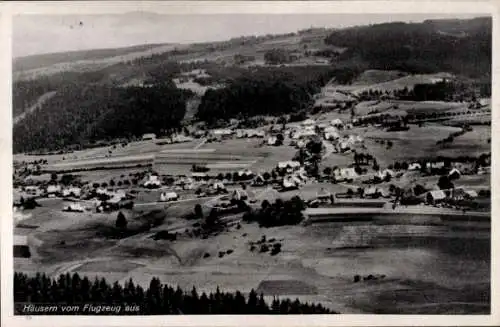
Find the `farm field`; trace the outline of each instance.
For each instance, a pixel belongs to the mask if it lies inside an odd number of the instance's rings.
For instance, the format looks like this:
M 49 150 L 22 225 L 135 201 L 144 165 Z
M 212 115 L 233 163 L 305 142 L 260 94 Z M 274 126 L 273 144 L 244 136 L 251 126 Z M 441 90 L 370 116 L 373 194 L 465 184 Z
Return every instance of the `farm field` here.
M 376 225 L 363 223 L 339 224 L 333 223 L 308 226 L 288 226 L 263 229 L 254 224 L 243 224 L 241 229 L 231 228 L 208 241 L 183 237 L 174 242 L 148 239 L 148 233 L 117 240 L 91 236 L 94 231 L 87 229 L 89 222 L 72 225 L 71 231 L 60 230 L 56 233 L 48 227 L 36 234 L 36 238 L 43 243 L 37 247 L 37 254 L 53 258 L 51 264 L 41 258 L 35 261 L 36 269 L 54 275 L 67 272 L 78 272 L 89 277 L 104 276 L 112 281 L 125 281 L 132 277 L 136 283 L 146 286 L 154 275 L 164 282 L 190 290 L 194 286 L 200 291 L 214 291 L 218 286 L 225 290 L 237 290 L 248 292 L 252 289 L 258 289 L 268 296 L 276 294 L 282 297 L 298 298 L 321 303 L 341 312 L 410 312 L 409 310 L 425 306 L 426 299 L 432 298 L 438 311 L 444 311 L 454 300 L 463 299 L 473 285 L 477 292 L 467 297 L 467 303 L 478 306 L 480 313 L 489 309 L 484 296 L 488 293 L 489 267 L 488 262 L 459 249 L 475 247 L 481 250 L 473 252 L 486 256 L 489 239 L 485 227 L 478 226 L 462 231 L 455 231 L 448 226 Z M 281 242 L 283 251 L 275 256 L 250 250 L 249 242 L 259 240 L 264 234 L 269 242 Z M 386 278 L 379 281 L 352 283 L 354 274 L 384 274 Z M 165 225 L 182 226 L 181 220 L 166 220 Z M 103 223 L 113 223 L 113 217 L 101 219 Z M 387 299 L 377 306 L 374 301 L 379 298 Z M 414 303 L 410 306 L 403 302 L 410 297 Z M 464 268 L 458 271 L 454 268 L 458 262 Z M 216 254 L 233 250 L 221 258 Z M 64 245 L 55 245 L 62 239 L 67 240 Z M 387 306 L 390 297 L 397 301 Z M 71 258 L 65 255 L 71 248 Z M 23 266 L 18 262 L 16 268 Z M 434 269 L 437 263 L 440 269 Z
M 352 131 L 359 130 L 359 134 L 365 138 L 365 144 L 370 153 L 377 158 L 379 165 L 385 167 L 397 161 L 408 161 L 431 156 L 436 156 L 436 140 L 444 139 L 451 133 L 459 131 L 460 129 L 453 127 L 438 125 L 425 125 L 421 127 L 412 125 L 408 131 L 388 132 L 373 127 L 365 128 L 357 128 Z M 382 144 L 377 143 L 376 140 L 391 141 L 394 145 L 388 150 L 386 143 Z

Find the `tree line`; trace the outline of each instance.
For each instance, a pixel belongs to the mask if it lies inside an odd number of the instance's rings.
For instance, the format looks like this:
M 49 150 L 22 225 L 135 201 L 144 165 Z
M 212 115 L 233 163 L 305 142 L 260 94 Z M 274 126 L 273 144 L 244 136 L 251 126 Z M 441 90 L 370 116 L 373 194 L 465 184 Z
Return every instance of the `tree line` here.
M 243 216 L 243 220 L 247 222 L 258 222 L 261 227 L 271 227 L 287 225 L 295 225 L 300 223 L 304 218 L 302 212 L 306 207 L 305 203 L 299 196 L 295 196 L 289 200 L 285 201 L 281 199 L 277 199 L 273 204 L 266 200 L 263 201 L 260 208 L 256 210 L 246 212 Z
M 120 312 L 121 315 L 155 315 L 190 314 L 322 314 L 335 313 L 319 304 L 302 303 L 298 300 L 281 299 L 275 298 L 270 305 L 265 300 L 263 294 L 259 295 L 252 289 L 247 298 L 239 290 L 233 293 L 220 291 L 218 287 L 215 292 L 199 294 L 194 286 L 191 291 L 162 284 L 158 278 L 152 278 L 149 285 L 146 289 L 136 284 L 130 278 L 123 286 L 117 282 L 109 283 L 106 279 L 97 277 L 92 281 L 87 276 L 81 277 L 78 273 L 68 274 L 61 274 L 57 279 L 53 279 L 44 274 L 38 273 L 32 277 L 20 272 L 14 272 L 14 302 L 20 303 L 55 304 L 69 304 L 102 303 L 108 305 L 119 304 L 139 305 L 140 309 L 138 312 Z M 23 314 L 20 309 L 16 314 Z

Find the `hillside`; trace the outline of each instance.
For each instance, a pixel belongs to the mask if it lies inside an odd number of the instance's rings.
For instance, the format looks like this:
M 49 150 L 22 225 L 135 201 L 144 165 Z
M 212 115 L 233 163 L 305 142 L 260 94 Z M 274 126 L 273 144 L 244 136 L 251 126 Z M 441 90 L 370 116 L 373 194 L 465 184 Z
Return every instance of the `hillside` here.
M 349 48 L 342 55 L 344 60 L 355 59 L 360 59 L 372 69 L 395 70 L 401 70 L 416 73 L 434 73 L 443 71 L 475 77 L 491 76 L 491 60 L 492 22 L 491 18 L 478 18 L 470 20 L 437 20 L 420 23 L 390 23 L 344 29 L 332 32 L 324 41 L 328 44 Z

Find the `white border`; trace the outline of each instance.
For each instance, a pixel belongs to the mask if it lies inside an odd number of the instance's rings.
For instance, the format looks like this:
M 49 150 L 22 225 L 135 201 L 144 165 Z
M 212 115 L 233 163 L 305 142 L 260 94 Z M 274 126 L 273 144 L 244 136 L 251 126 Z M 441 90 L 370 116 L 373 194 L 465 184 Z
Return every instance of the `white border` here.
M 486 316 L 456 315 L 365 315 L 267 316 L 181 316 L 95 317 L 84 316 L 76 317 L 49 316 L 45 317 L 27 317 L 13 316 L 12 291 L 12 192 L 12 145 L 11 88 L 10 84 L 11 68 L 11 16 L 19 14 L 86 14 L 121 13 L 133 11 L 148 11 L 173 14 L 230 14 L 235 13 L 272 14 L 314 13 L 351 14 L 423 13 L 434 14 L 490 14 L 493 18 L 493 89 L 492 108 L 499 108 L 498 85 L 499 62 L 497 54 L 499 45 L 499 35 L 498 9 L 493 1 L 481 1 L 473 2 L 459 1 L 447 2 L 410 0 L 406 1 L 220 1 L 179 1 L 157 2 L 151 1 L 135 2 L 131 1 L 123 2 L 107 1 L 101 2 L 21 2 L 0 4 L 0 39 L 1 43 L 0 62 L 0 70 L 3 74 L 0 80 L 0 100 L 3 104 L 0 119 L 4 126 L 0 130 L 0 157 L 2 161 L 2 168 L 0 172 L 0 216 L 2 231 L 1 246 L 2 326 L 53 326 L 62 325 L 85 326 L 143 326 L 150 325 L 201 326 L 259 326 L 263 325 L 278 326 L 337 326 L 348 325 L 352 326 L 441 325 L 500 325 L 499 304 L 500 292 L 496 292 L 498 284 L 494 276 L 499 276 L 497 255 L 498 233 L 498 224 L 493 218 L 497 216 L 499 197 L 495 164 L 492 173 L 492 226 L 491 315 Z M 500 143 L 494 123 L 499 121 L 498 112 L 492 109 L 492 148 L 500 149 Z M 498 156 L 493 152 L 492 162 L 495 163 Z

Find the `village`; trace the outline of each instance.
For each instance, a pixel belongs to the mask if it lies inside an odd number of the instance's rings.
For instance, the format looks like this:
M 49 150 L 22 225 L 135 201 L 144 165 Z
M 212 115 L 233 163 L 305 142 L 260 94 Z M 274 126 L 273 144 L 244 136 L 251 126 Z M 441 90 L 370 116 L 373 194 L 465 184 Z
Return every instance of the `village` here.
M 29 287 L 28 278 L 56 280 L 85 279 L 99 286 L 101 278 L 118 290 L 132 285 L 153 289 L 167 285 L 197 299 L 217 297 L 221 290 L 236 297 L 260 295 L 263 312 L 278 312 L 279 301 L 297 300 L 295 306 L 311 303 L 313 312 L 317 303 L 330 312 L 353 313 L 425 313 L 490 312 L 492 100 L 488 66 L 480 60 L 469 65 L 468 58 L 434 51 L 432 43 L 417 51 L 414 43 L 406 48 L 406 29 L 418 31 L 417 40 L 433 39 L 445 50 L 452 45 L 470 51 L 484 48 L 485 20 L 471 21 L 471 35 L 456 44 L 454 36 L 441 33 L 451 22 L 403 24 L 401 33 L 385 24 L 343 30 L 312 28 L 292 33 L 237 38 L 226 41 L 184 45 L 164 45 L 137 53 L 123 53 L 123 58 L 106 66 L 96 53 L 104 68 L 98 71 L 68 72 L 15 82 L 13 177 L 14 268 L 18 287 L 17 302 L 36 302 L 37 290 Z M 47 66 L 46 72 L 62 67 L 58 63 Z M 28 69 L 19 75 L 37 73 L 37 69 Z M 406 62 L 407 50 L 415 57 Z M 394 33 L 396 41 L 384 42 Z M 389 58 L 401 55 L 401 62 Z

